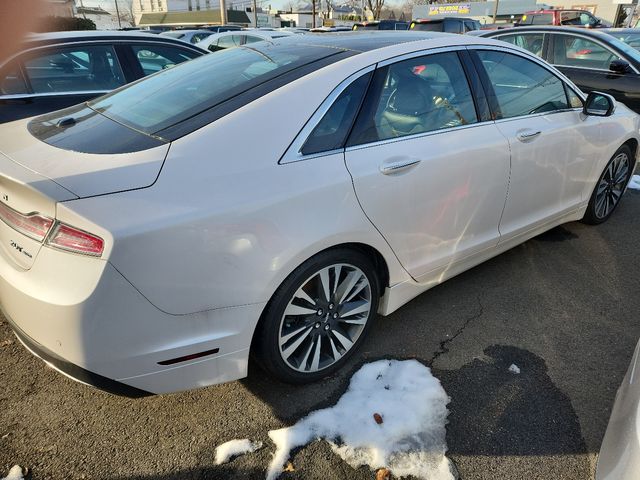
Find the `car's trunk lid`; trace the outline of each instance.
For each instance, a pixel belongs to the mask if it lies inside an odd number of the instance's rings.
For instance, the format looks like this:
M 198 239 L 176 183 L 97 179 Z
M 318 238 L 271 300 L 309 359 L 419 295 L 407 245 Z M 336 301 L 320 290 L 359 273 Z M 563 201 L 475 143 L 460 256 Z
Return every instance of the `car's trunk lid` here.
M 79 198 L 147 187 L 153 184 L 158 176 L 170 145 L 162 140 L 131 129 L 82 106 L 77 106 L 32 119 L 5 124 L 0 131 L 0 152 L 27 169 L 53 181 Z

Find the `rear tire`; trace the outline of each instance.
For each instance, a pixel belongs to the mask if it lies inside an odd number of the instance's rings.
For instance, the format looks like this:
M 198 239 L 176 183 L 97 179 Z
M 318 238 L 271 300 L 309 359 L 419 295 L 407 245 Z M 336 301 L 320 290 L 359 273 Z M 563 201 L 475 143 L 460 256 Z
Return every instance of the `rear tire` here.
M 322 252 L 308 260 L 291 273 L 275 293 L 264 312 L 254 338 L 254 355 L 258 363 L 271 375 L 285 382 L 299 384 L 313 382 L 330 375 L 341 368 L 360 347 L 376 316 L 380 293 L 379 280 L 371 260 L 360 251 L 342 248 Z
M 605 222 L 613 213 L 617 207 L 631 177 L 635 164 L 631 150 L 628 145 L 622 145 L 614 154 L 606 166 L 598 180 L 593 191 L 586 211 L 582 221 L 587 224 L 595 225 Z

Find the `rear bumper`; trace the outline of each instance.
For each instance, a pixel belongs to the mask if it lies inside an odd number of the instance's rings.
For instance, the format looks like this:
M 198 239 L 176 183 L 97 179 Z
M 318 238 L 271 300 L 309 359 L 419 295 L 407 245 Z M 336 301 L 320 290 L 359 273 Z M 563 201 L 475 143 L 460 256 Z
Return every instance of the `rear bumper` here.
M 25 271 L 14 266 L 0 253 L 0 304 L 18 337 L 30 351 L 61 372 L 76 380 L 116 394 L 136 397 L 151 394 L 176 392 L 236 380 L 246 376 L 250 343 L 264 303 L 211 310 L 187 315 L 171 315 L 156 308 L 121 275 L 110 263 L 103 260 L 71 254 L 43 247 L 31 269 Z M 206 354 L 195 359 L 191 356 L 201 353 Z
M 12 328 L 16 337 L 31 353 L 42 360 L 56 370 L 74 380 L 84 384 L 89 385 L 112 394 L 133 398 L 139 398 L 154 395 L 151 393 L 108 378 L 85 369 L 67 361 L 54 353 L 48 350 L 27 335 L 13 322 L 9 316 L 5 313 L 5 317 Z

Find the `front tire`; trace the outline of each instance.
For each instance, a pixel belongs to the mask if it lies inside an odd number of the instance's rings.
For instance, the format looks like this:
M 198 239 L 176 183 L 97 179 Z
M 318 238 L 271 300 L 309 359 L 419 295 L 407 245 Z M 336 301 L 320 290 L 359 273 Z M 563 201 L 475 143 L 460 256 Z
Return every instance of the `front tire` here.
M 605 222 L 613 213 L 617 207 L 631 177 L 634 165 L 633 155 L 630 148 L 626 145 L 622 145 L 614 154 L 608 163 L 597 182 L 591 197 L 582 222 L 593 225 Z
M 370 259 L 360 251 L 348 249 L 336 249 L 322 252 L 308 260 L 295 270 L 283 283 L 274 295 L 263 315 L 254 340 L 255 354 L 260 365 L 273 376 L 285 382 L 299 384 L 316 381 L 329 375 L 340 369 L 359 348 L 376 316 L 380 294 L 378 277 Z

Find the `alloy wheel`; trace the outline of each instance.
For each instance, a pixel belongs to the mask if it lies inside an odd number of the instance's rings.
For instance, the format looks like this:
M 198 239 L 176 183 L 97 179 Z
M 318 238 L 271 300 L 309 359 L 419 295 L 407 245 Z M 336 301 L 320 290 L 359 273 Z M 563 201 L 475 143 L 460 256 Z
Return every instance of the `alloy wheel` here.
M 310 276 L 297 290 L 287 305 L 281 320 L 279 330 L 279 349 L 281 357 L 290 368 L 303 373 L 313 373 L 327 368 L 339 361 L 354 345 L 364 330 L 370 316 L 372 303 L 370 281 L 361 269 L 349 264 L 341 263 L 325 267 Z
M 605 170 L 598 184 L 595 202 L 595 215 L 601 219 L 605 218 L 611 213 L 618 203 L 624 191 L 629 176 L 630 166 L 629 157 L 624 151 L 613 158 Z

